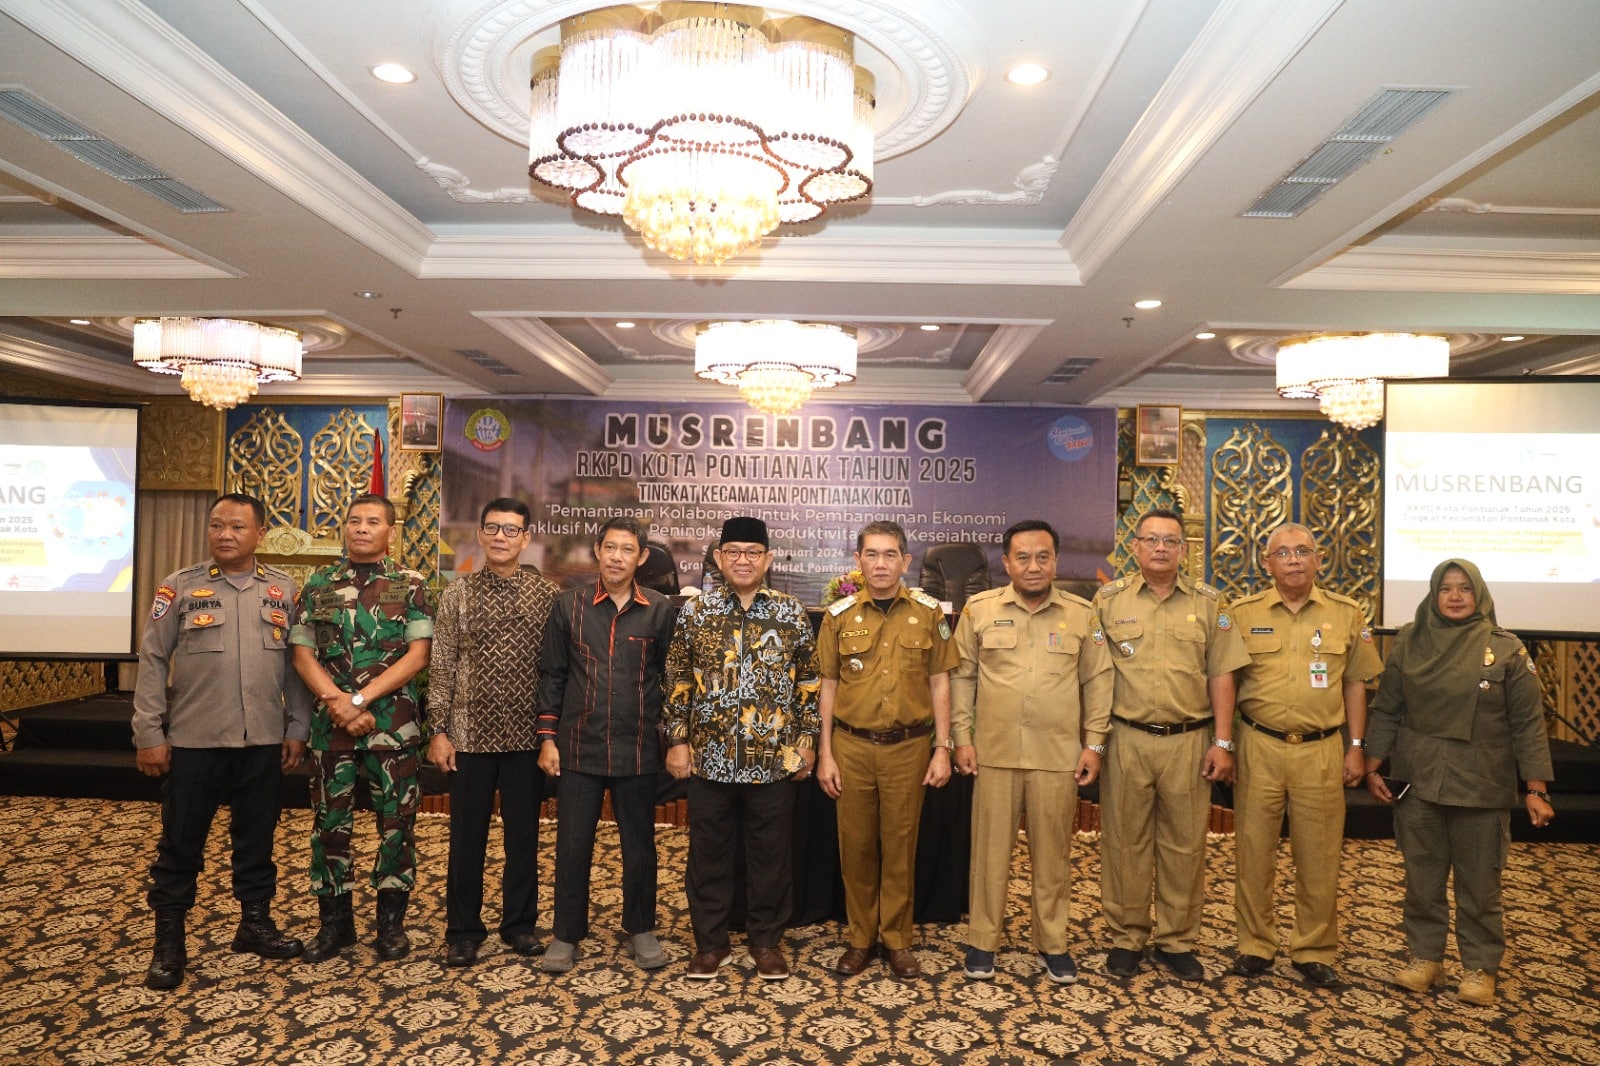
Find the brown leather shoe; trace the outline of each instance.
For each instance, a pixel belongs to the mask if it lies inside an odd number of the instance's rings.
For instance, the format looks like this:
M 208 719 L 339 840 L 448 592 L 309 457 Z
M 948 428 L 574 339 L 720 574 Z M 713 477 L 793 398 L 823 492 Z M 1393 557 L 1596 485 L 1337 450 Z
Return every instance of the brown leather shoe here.
M 728 946 L 694 954 L 690 960 L 686 976 L 692 979 L 708 980 L 714 978 L 718 969 L 730 962 L 731 952 Z
M 840 975 L 850 977 L 858 975 L 867 967 L 872 957 L 872 950 L 868 948 L 849 947 L 840 957 L 836 963 L 834 969 Z
M 887 948 L 886 952 L 888 965 L 891 971 L 897 978 L 906 979 L 914 979 L 921 976 L 920 965 L 916 956 L 910 949 L 903 949 Z
M 789 975 L 789 969 L 781 949 L 775 946 L 755 946 L 750 949 L 759 977 L 764 980 L 778 981 L 786 979 Z

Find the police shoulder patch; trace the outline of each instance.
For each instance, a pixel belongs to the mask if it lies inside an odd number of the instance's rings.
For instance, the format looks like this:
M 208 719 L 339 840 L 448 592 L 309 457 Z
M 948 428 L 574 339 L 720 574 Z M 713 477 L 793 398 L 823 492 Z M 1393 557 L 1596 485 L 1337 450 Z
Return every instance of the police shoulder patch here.
M 151 612 L 151 620 L 158 620 L 165 616 L 174 601 L 176 594 L 175 588 L 169 585 L 161 585 L 156 592 Z

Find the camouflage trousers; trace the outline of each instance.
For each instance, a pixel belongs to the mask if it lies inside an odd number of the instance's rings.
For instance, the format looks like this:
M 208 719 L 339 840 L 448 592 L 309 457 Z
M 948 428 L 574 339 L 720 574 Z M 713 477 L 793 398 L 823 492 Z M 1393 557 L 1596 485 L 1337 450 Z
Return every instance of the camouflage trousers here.
M 352 891 L 352 842 L 357 781 L 364 776 L 376 820 L 379 844 L 370 879 L 374 890 L 411 890 L 415 879 L 415 845 L 414 826 L 421 793 L 417 777 L 419 760 L 414 750 L 373 750 L 365 751 L 312 751 L 311 793 L 314 821 L 311 837 L 310 883 L 316 896 L 340 895 Z

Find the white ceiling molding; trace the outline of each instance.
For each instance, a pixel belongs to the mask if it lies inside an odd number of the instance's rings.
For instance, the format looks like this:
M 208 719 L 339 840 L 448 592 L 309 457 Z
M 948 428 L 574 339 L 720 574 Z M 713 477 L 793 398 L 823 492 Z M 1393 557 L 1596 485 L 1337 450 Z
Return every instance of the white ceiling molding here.
M 638 238 L 602 233 L 575 237 L 522 235 L 443 237 L 435 239 L 419 275 L 426 279 L 606 280 L 721 279 L 743 277 L 766 281 L 926 285 L 933 284 L 969 284 L 977 274 L 989 285 L 1078 286 L 1078 269 L 1058 243 L 1047 239 L 992 240 L 914 239 L 861 240 L 818 236 L 764 242 L 758 255 L 744 256 L 719 266 L 694 266 L 647 254 Z
M 1003 193 L 977 189 L 952 190 L 935 194 L 904 197 L 873 197 L 873 205 L 926 207 L 950 204 L 988 206 L 1035 206 L 1042 202 L 1044 196 L 1060 167 L 1060 161 L 1052 156 L 1045 156 L 1037 163 L 1024 167 L 1012 182 L 1016 191 Z
M 1442 197 L 1427 199 L 1422 213 L 1453 213 L 1591 217 L 1600 216 L 1600 208 L 1500 205 L 1476 202 L 1469 199 L 1456 197 Z
M 970 405 L 972 398 L 958 383 L 923 380 L 911 380 L 871 383 L 859 380 L 842 386 L 814 394 L 799 413 L 803 416 L 821 406 L 836 408 L 868 403 Z M 738 400 L 738 394 L 727 386 L 691 378 L 682 381 L 674 380 L 671 384 L 671 395 L 676 399 L 691 401 L 721 400 Z M 663 396 L 663 382 L 653 379 L 616 380 L 604 393 L 604 398 L 614 400 L 660 401 Z
M 162 387 L 163 383 L 156 380 L 159 376 L 134 365 L 131 360 L 131 349 L 126 363 L 119 364 L 102 358 L 72 353 L 57 346 L 49 346 L 0 332 L 0 363 L 21 369 L 134 392 L 173 392 L 181 395 L 183 391 L 176 377 L 169 377 L 170 389 Z
M 567 378 L 580 388 L 594 395 L 604 394 L 615 381 L 610 374 L 563 338 L 534 314 L 475 312 L 473 316 L 513 341 L 524 351 Z
M 1047 321 L 1008 324 L 999 327 L 963 377 L 962 384 L 973 400 L 982 401 L 986 395 L 1027 351 L 1037 336 L 1051 323 Z
M 1282 283 L 1284 289 L 1461 293 L 1466 292 L 1565 295 L 1600 295 L 1600 253 L 1449 248 L 1385 247 L 1374 245 L 1348 250 L 1328 262 Z
M 186 280 L 240 277 L 240 273 L 199 262 L 138 237 L 123 236 L 69 237 L 0 237 L 0 278 Z
M 1194 165 L 1308 41 L 1345 0 L 1223 0 L 1066 229 L 1062 239 L 1086 280 L 1111 258 Z
M 432 234 L 421 223 L 185 38 L 135 0 L 0 0 L 1 10 L 191 134 L 395 265 L 415 273 Z

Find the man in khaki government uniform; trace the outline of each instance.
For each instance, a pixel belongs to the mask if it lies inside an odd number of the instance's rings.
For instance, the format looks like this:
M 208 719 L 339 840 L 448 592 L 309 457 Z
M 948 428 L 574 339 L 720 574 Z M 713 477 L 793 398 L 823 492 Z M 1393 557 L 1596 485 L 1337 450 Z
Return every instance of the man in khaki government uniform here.
M 1314 537 L 1305 526 L 1291 523 L 1279 526 L 1268 538 L 1264 564 L 1275 586 L 1233 604 L 1233 619 L 1252 659 L 1238 674 L 1238 706 L 1242 723 L 1235 802 L 1237 956 L 1233 972 L 1250 978 L 1268 971 L 1279 942 L 1272 899 L 1276 859 L 1284 812 L 1289 814 L 1290 849 L 1295 872 L 1295 923 L 1288 950 L 1294 967 L 1309 984 L 1325 989 L 1341 983 L 1332 966 L 1337 944 L 1336 901 L 1345 814 L 1344 787 L 1359 784 L 1365 769 L 1366 682 L 1383 668 L 1358 603 L 1315 586 L 1321 556 Z M 1348 724 L 1349 746 L 1340 738 Z
M 1183 981 L 1200 981 L 1205 971 L 1193 954 L 1203 913 L 1205 844 L 1212 782 L 1232 780 L 1234 672 L 1251 661 L 1217 591 L 1178 573 L 1184 549 L 1181 518 L 1170 510 L 1151 510 L 1140 519 L 1133 536 L 1133 552 L 1141 573 L 1110 583 L 1097 592 L 1095 606 L 1115 664 L 1112 735 L 1101 785 L 1103 910 L 1112 942 L 1105 966 L 1113 976 L 1132 977 L 1139 969 L 1146 942 L 1153 940 L 1155 958 Z M 1155 919 L 1150 920 L 1152 885 L 1155 893 Z
M 904 980 L 920 976 L 920 965 L 912 949 L 915 858 L 925 785 L 942 786 L 951 777 L 949 672 L 957 665 L 957 652 L 939 602 L 921 592 L 910 592 L 900 581 L 910 562 L 905 531 L 894 522 L 873 522 L 859 532 L 855 559 L 867 583 L 863 590 L 832 605 L 824 617 L 818 639 L 820 733 L 817 763 L 818 783 L 837 803 L 841 866 L 849 921 L 849 944 L 834 967 L 842 976 L 853 976 L 865 969 L 880 938 L 892 973 Z
M 958 773 L 974 775 L 969 936 L 964 971 L 972 979 L 993 978 L 996 952 L 1003 942 L 1007 892 L 1020 814 L 1027 812 L 1033 912 L 1032 940 L 1050 979 L 1063 984 L 1074 982 L 1078 968 L 1067 947 L 1071 913 L 1071 842 L 1078 787 L 1098 778 L 1108 733 L 1114 675 L 1109 651 L 1091 604 L 1054 586 L 1059 536 L 1047 522 L 1026 519 L 1004 533 L 1002 560 L 1011 584 L 969 598 L 955 632 L 961 662 L 952 675 L 952 729 Z

